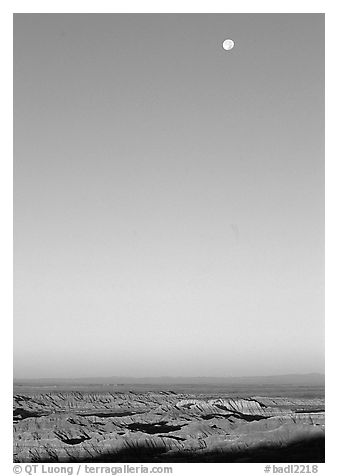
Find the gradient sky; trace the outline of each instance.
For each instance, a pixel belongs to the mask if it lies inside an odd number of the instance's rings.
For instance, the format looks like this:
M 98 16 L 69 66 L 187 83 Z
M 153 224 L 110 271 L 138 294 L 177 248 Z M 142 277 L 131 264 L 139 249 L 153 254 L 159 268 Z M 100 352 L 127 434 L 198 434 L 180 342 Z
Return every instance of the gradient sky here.
M 14 19 L 14 273 L 14 377 L 151 376 L 233 376 L 323 371 L 324 355 L 324 14 L 15 14 Z M 235 49 L 226 53 L 221 47 L 225 37 L 235 40 Z

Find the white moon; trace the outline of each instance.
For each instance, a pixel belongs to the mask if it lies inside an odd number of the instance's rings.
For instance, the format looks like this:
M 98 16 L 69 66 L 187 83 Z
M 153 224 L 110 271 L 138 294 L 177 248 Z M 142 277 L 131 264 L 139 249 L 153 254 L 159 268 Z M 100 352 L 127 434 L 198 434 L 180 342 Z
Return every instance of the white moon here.
M 232 49 L 234 46 L 234 41 L 231 39 L 226 39 L 225 41 L 224 39 L 223 46 L 224 50 L 228 51 Z

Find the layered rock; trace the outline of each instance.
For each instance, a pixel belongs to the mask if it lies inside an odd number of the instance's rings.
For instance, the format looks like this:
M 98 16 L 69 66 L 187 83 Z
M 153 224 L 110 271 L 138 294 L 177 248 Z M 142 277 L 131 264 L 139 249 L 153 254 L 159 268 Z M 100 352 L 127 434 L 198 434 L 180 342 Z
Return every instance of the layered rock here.
M 323 443 L 324 433 L 324 405 L 322 399 L 295 399 L 262 397 L 242 398 L 210 398 L 206 395 L 189 395 L 170 392 L 120 393 L 58 392 L 53 393 L 19 394 L 14 396 L 14 460 L 18 462 L 85 461 L 89 462 L 106 461 L 114 462 L 125 461 L 232 461 L 255 460 L 255 455 L 260 454 L 263 461 L 268 461 L 272 453 L 281 455 L 285 449 L 296 452 L 301 448 L 309 462 L 323 458 L 323 450 L 318 454 L 307 448 Z

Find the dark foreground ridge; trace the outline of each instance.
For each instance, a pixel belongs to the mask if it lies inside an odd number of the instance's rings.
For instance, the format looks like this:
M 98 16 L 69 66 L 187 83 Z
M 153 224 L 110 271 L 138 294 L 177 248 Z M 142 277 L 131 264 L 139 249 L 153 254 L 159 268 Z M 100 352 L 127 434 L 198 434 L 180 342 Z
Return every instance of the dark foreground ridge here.
M 324 403 L 322 398 L 298 398 L 253 396 L 245 398 L 213 395 L 176 393 L 172 391 L 151 391 L 147 392 L 65 392 L 18 394 L 14 395 L 14 462 L 243 462 L 324 462 Z
M 239 451 L 231 450 L 217 451 L 191 452 L 188 454 L 183 454 L 179 452 L 167 454 L 163 453 L 161 449 L 153 449 L 146 445 L 139 445 L 138 447 L 130 449 L 127 448 L 115 453 L 108 452 L 94 458 L 77 459 L 76 462 L 91 463 L 175 463 L 317 463 L 324 462 L 325 458 L 325 438 L 322 436 L 281 447 L 277 446 L 260 446 L 250 449 Z M 184 441 L 184 438 L 166 436 L 174 439 Z

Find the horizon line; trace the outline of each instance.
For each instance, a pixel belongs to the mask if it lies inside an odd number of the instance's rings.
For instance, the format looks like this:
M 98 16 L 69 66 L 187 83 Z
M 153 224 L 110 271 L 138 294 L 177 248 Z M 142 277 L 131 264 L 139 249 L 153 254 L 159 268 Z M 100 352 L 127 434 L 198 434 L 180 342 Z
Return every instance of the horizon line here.
M 236 379 L 245 378 L 249 379 L 256 378 L 284 377 L 295 376 L 308 376 L 312 375 L 321 376 L 325 376 L 325 372 L 304 372 L 306 373 L 294 372 L 296 373 L 291 373 L 256 375 L 243 375 L 235 376 L 231 375 L 225 376 L 207 376 L 203 375 L 195 376 L 191 375 L 187 376 L 176 375 L 176 376 L 165 375 L 155 376 L 140 376 L 140 377 L 128 375 L 92 376 L 80 376 L 64 377 L 60 376 L 44 377 L 13 377 L 13 381 L 16 380 L 49 380 L 53 379 L 74 380 L 86 379 L 84 380 L 97 379 L 120 379 L 118 378 L 139 380 L 144 379 Z

